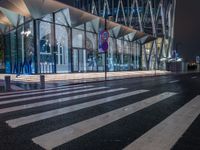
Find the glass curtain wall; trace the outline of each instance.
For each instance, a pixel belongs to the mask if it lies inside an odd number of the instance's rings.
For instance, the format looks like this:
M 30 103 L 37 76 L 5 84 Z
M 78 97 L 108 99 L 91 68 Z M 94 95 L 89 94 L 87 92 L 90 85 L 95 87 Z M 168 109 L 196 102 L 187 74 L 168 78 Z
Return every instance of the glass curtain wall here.
M 91 22 L 87 22 L 86 24 L 85 22 L 86 30 L 86 53 L 87 72 L 97 72 L 98 70 L 98 37 L 96 32 Z
M 40 21 L 38 22 L 39 24 L 39 59 L 38 59 L 40 66 L 39 65 L 40 71 L 38 72 L 43 73 L 54 73 L 55 69 L 55 62 L 54 55 L 55 55 L 54 51 L 54 47 L 53 43 L 54 41 L 53 37 L 54 29 L 52 22 L 52 16 L 50 15 L 48 15 L 41 19 L 45 21 Z
M 68 27 L 59 25 L 56 25 L 55 29 L 56 37 L 56 65 L 57 73 L 64 73 L 71 72 L 71 50 L 69 46 L 70 38 L 70 29 Z
M 21 26 L 17 29 L 17 58 L 18 68 L 19 74 L 30 74 L 35 73 L 35 64 L 34 57 L 35 53 L 34 42 L 33 22 L 31 21 Z
M 35 21 L 29 19 L 17 27 L 12 29 L 5 35 L 6 51 L 5 55 L 6 73 L 18 73 L 22 74 L 43 73 L 58 73 L 81 72 L 100 72 L 105 70 L 105 54 L 98 51 L 98 29 L 90 22 L 83 23 L 72 27 L 69 22 L 69 15 L 67 10 L 63 9 L 53 14 L 49 14 Z M 140 60 L 141 56 L 140 51 L 140 45 L 130 41 L 124 37 L 116 39 L 111 35 L 108 41 L 109 42 L 109 46 L 107 58 L 107 71 L 121 71 L 138 70 L 140 67 Z
M 10 48 L 11 44 L 10 43 L 10 34 L 8 34 L 10 33 L 6 34 L 4 38 L 5 38 L 5 72 L 8 73 L 12 73 L 12 70 L 11 65 L 12 67 L 11 61 L 12 63 L 11 58 L 11 53 Z
M 2 73 L 4 71 L 5 67 L 5 56 L 4 58 L 5 54 L 4 56 L 5 49 L 4 42 L 4 36 L 2 35 L 0 35 L 0 73 Z
M 5 36 L 6 53 L 5 54 L 6 73 L 26 74 L 34 74 L 35 72 L 35 62 L 34 58 L 35 54 L 34 41 L 33 22 L 31 21 L 19 26 L 15 31 L 15 29 L 11 31 L 7 34 Z
M 97 64 L 97 57 L 98 53 L 97 46 L 97 34 L 89 32 L 86 32 L 86 45 L 87 61 L 87 71 L 90 72 L 96 72 L 98 68 L 96 67 L 98 67 Z
M 11 73 L 17 73 L 18 71 L 18 63 L 17 58 L 18 60 L 17 55 L 17 48 L 16 44 L 17 46 L 16 41 L 17 43 L 16 38 L 16 30 L 14 30 L 10 32 L 10 40 L 9 38 L 10 42 L 10 46 L 11 56 L 11 63 L 12 61 L 11 65 L 12 63 L 11 70 L 12 68 Z
M 87 70 L 86 56 L 85 41 L 85 32 L 83 31 L 84 27 L 84 25 L 79 28 L 81 29 L 72 29 L 72 42 L 73 50 L 72 54 L 73 62 L 73 72 L 86 72 Z

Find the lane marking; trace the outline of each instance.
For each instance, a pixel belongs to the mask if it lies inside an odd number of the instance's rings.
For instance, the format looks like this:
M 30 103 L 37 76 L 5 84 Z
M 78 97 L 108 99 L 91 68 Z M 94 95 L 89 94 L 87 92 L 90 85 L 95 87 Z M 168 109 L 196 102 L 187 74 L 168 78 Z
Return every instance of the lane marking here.
M 19 97 L 20 98 L 22 96 L 34 96 L 36 94 L 47 94 L 53 92 L 58 92 L 67 91 L 79 89 L 90 88 L 94 86 L 86 86 L 82 87 L 83 86 L 79 87 L 74 87 L 73 89 L 73 87 L 69 89 L 64 88 L 66 89 L 56 89 L 45 91 L 40 91 L 32 93 L 24 93 L 16 95 L 11 95 L 1 96 L 0 99 L 6 98 L 10 98 Z
M 120 100 L 120 99 L 135 95 L 139 94 L 150 91 L 148 90 L 136 90 L 138 91 L 134 91 L 126 93 L 116 95 L 100 99 L 99 99 L 92 101 L 79 104 L 66 107 L 45 112 L 31 115 L 14 119 L 6 121 L 6 122 L 10 127 L 14 128 L 31 123 L 42 120 L 50 118 L 64 114 L 72 112 L 83 109 L 98 105 L 114 101 Z
M 169 82 L 170 84 L 179 82 L 179 80 L 174 80 Z
M 91 91 L 92 90 L 96 90 L 96 89 L 98 90 L 99 88 L 92 88 L 84 89 L 87 87 L 82 87 L 78 88 L 78 90 L 71 91 L 67 90 L 67 92 L 57 93 L 45 95 L 33 96 L 29 97 L 21 98 L 20 97 L 13 100 L 8 100 L 0 101 L 0 105 L 14 103 L 18 102 L 22 102 L 34 100 L 43 98 L 47 98 L 55 96 L 61 96 L 65 95 L 78 93 L 83 92 Z M 100 89 L 102 88 L 101 86 Z M 102 87 L 105 88 L 107 87 Z M 90 87 L 89 85 L 88 87 Z
M 200 96 L 197 96 L 189 102 L 175 112 L 160 123 L 151 129 L 132 143 L 125 148 L 123 149 L 126 150 L 131 150 L 135 149 L 140 150 L 170 150 L 175 144 L 178 140 L 190 126 L 200 113 Z
M 193 76 L 192 79 L 196 79 L 197 77 L 198 76 Z
M 59 103 L 73 100 L 77 99 L 84 98 L 91 96 L 99 95 L 101 94 L 105 94 L 107 93 L 119 91 L 126 90 L 125 88 L 119 88 L 117 89 L 107 90 L 90 93 L 87 93 L 79 95 L 71 96 L 69 97 L 52 100 L 47 101 L 39 102 L 23 105 L 11 107 L 0 109 L 0 114 L 11 112 L 17 111 L 20 110 L 24 110 L 26 109 L 38 107 L 47 105 Z M 87 92 L 91 91 L 98 90 L 106 89 L 108 87 L 98 87 L 100 88 L 88 89 Z
M 58 89 L 69 88 L 71 88 L 83 86 L 83 87 L 87 85 L 69 85 L 67 86 L 61 86 L 52 88 L 38 89 L 33 90 L 19 91 L 10 92 L 0 93 L 1 99 L 3 96 L 16 95 L 17 96 L 19 94 L 30 93 L 35 92 L 46 91 Z
M 56 130 L 40 136 L 33 138 L 32 141 L 37 144 L 46 149 L 52 149 L 70 141 L 86 134 L 104 126 L 123 118 L 136 112 L 152 105 L 172 96 L 176 94 L 176 93 L 165 92 L 165 93 L 160 94 L 146 99 L 127 106 L 117 109 L 101 115 L 95 117 L 90 119 L 79 122 L 63 128 Z

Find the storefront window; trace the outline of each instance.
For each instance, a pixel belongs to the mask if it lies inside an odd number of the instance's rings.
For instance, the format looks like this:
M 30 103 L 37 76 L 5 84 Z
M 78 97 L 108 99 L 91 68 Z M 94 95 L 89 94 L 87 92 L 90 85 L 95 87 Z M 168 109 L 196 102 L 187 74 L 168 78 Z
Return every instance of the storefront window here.
M 18 68 L 17 58 L 17 54 L 16 41 L 16 31 L 14 30 L 10 32 L 10 43 L 11 57 L 12 67 L 11 65 L 12 71 L 12 73 L 16 73 Z
M 37 54 L 35 54 L 34 41 L 34 34 L 33 27 L 33 23 L 32 21 L 30 22 L 25 24 L 24 27 L 24 36 L 23 34 L 24 40 L 24 56 L 23 61 L 24 59 L 23 66 L 24 66 L 23 70 L 25 73 L 29 73 L 30 74 L 35 73 L 35 57 L 33 57 Z M 21 35 L 23 33 L 22 31 Z
M 10 45 L 11 47 L 10 42 L 10 34 L 8 34 L 10 33 L 6 34 L 4 38 L 5 38 L 5 72 L 7 73 L 11 73 L 12 69 L 11 71 L 11 56 Z
M 115 71 L 115 70 L 117 66 L 117 61 L 116 56 L 117 52 L 116 45 L 116 39 L 110 37 L 109 39 L 109 43 L 108 56 L 108 70 L 111 71 Z
M 0 39 L 0 71 L 1 73 L 4 68 L 5 70 L 4 61 L 4 53 L 5 49 L 4 44 L 4 38 L 1 34 Z
M 16 37 L 17 43 L 17 57 L 18 73 L 21 74 L 30 74 L 35 73 L 35 69 L 34 52 L 35 54 L 34 43 L 33 26 L 33 22 L 29 22 L 21 26 L 17 29 L 17 39 Z
M 69 28 L 68 28 L 64 26 L 56 25 L 56 56 L 56 65 L 57 73 L 62 73 L 71 72 L 71 55 L 70 38 L 70 32 Z
M 54 58 L 53 45 L 53 36 L 52 38 L 53 32 L 53 25 L 51 23 L 40 21 L 39 24 L 39 29 L 40 33 L 39 36 L 40 54 L 40 73 L 52 73 L 54 72 L 55 64 Z
M 118 69 L 119 71 L 123 70 L 123 41 L 118 39 L 117 40 L 117 59 Z
M 97 51 L 98 53 L 97 48 L 97 34 L 89 32 L 86 32 L 86 46 L 87 52 L 86 50 L 87 55 L 86 53 L 87 61 L 87 71 L 91 72 L 92 71 L 97 71 Z
M 123 61 L 124 59 L 123 66 L 123 70 L 126 71 L 130 70 L 130 62 L 131 58 L 130 47 L 130 43 L 128 41 L 124 41 L 124 48 Z
M 72 29 L 72 39 L 73 37 L 72 42 L 73 47 L 80 48 L 85 48 L 85 36 L 84 31 L 76 29 Z

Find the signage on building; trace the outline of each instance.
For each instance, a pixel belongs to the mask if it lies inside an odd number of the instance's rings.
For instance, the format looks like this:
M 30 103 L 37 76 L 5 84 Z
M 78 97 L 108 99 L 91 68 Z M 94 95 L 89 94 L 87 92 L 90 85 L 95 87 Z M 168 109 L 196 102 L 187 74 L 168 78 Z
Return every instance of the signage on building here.
M 98 37 L 99 41 L 99 51 L 100 53 L 105 52 L 107 52 L 109 46 L 108 46 L 109 32 L 106 30 L 104 30 L 100 32 L 99 35 L 99 39 Z

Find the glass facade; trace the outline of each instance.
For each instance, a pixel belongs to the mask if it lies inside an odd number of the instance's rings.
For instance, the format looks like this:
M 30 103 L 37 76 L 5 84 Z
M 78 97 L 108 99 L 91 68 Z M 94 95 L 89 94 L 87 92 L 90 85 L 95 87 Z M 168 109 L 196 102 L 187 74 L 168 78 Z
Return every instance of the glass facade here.
M 86 22 L 72 27 L 68 19 L 69 15 L 66 8 L 55 13 L 49 14 L 39 19 L 33 20 L 24 18 L 24 21 L 16 28 L 11 29 L 4 35 L 5 43 L 5 67 L 6 73 L 21 74 L 32 74 L 43 73 L 47 74 L 56 73 L 85 72 L 100 72 L 105 70 L 105 61 L 107 61 L 107 71 L 123 71 L 138 70 L 142 67 L 141 60 L 141 48 L 138 43 L 130 41 L 124 37 L 116 38 L 110 34 L 108 53 L 106 58 L 104 53 L 99 53 L 98 48 L 98 35 L 100 31 L 96 31 L 91 22 Z
M 73 5 L 78 8 L 98 16 L 103 17 L 109 15 L 108 19 L 115 22 L 119 23 L 120 25 L 124 25 L 149 34 L 154 36 L 156 40 L 152 39 L 152 40 L 147 39 L 143 41 L 142 46 L 142 51 L 137 51 L 131 48 L 138 48 L 131 43 L 125 42 L 121 44 L 120 41 L 117 41 L 117 45 L 116 58 L 112 58 L 117 60 L 117 66 L 113 67 L 119 70 L 129 70 L 136 69 L 140 68 L 144 70 L 158 69 L 162 70 L 166 70 L 166 63 L 171 60 L 174 40 L 174 28 L 175 16 L 176 0 L 76 0 Z M 128 35 L 124 35 L 125 39 L 128 40 Z M 112 66 L 109 70 L 113 70 Z
M 33 21 L 30 21 L 21 25 L 16 29 L 11 30 L 10 32 L 4 35 L 5 43 L 5 69 L 6 73 L 13 73 L 28 74 L 35 73 L 35 63 L 34 58 L 36 54 L 35 55 L 34 38 L 35 38 L 33 33 Z

